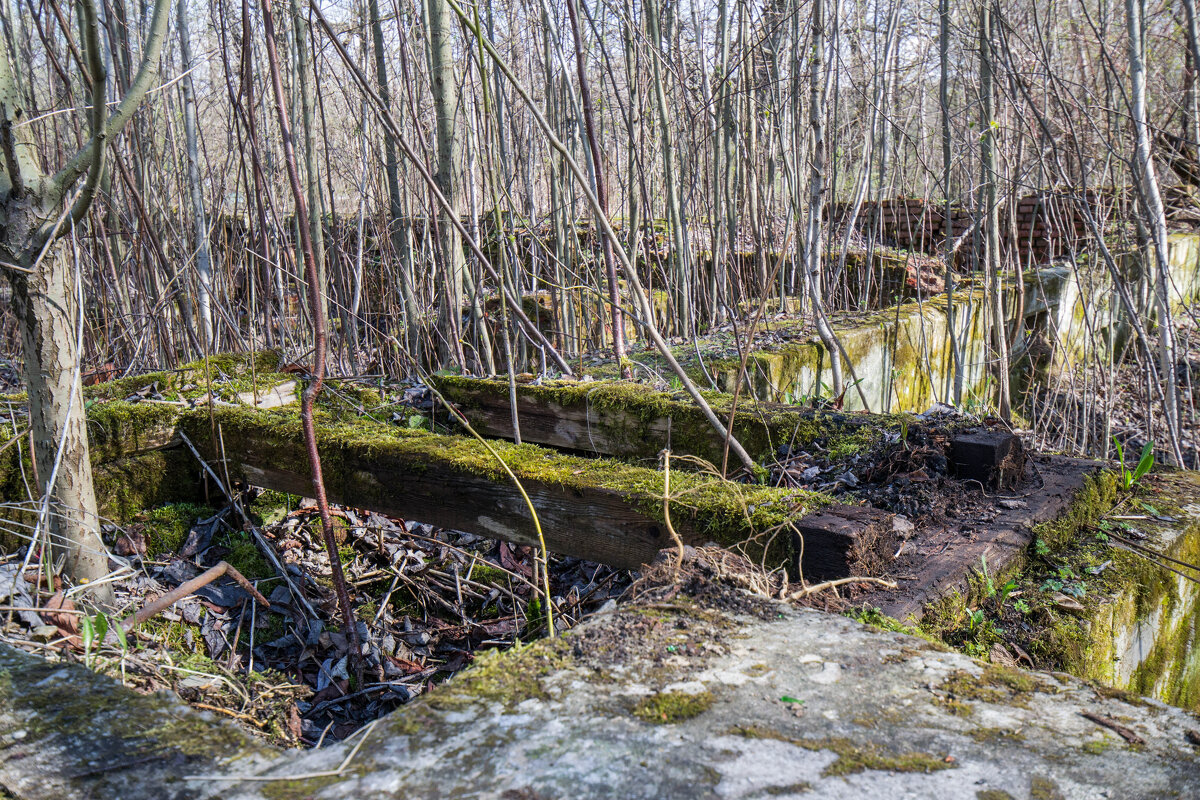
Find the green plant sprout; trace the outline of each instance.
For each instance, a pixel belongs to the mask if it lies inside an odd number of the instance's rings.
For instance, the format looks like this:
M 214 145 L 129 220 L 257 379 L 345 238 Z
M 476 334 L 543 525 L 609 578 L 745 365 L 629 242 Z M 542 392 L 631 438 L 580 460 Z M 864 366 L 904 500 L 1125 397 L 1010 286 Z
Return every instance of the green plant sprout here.
M 1124 453 L 1122 445 L 1114 435 L 1112 440 L 1117 451 L 1121 488 L 1126 491 L 1131 489 L 1147 474 L 1154 468 L 1153 442 L 1147 442 L 1143 449 L 1139 461 L 1132 471 L 1127 468 L 1124 457 Z

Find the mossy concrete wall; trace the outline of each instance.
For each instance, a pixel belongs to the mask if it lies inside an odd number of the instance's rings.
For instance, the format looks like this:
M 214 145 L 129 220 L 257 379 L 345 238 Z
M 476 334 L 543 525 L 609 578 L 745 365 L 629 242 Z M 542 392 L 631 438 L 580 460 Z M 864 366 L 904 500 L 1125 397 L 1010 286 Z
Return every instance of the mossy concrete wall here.
M 1035 331 L 1042 331 L 1055 346 L 1053 367 L 1066 370 L 1091 358 L 1106 358 L 1126 344 L 1132 332 L 1128 317 L 1114 288 L 1110 272 L 1103 262 L 1080 259 L 1073 263 L 1059 263 L 1026 273 L 1026 297 L 1024 315 L 1028 327 Z M 1168 260 L 1170 272 L 1168 291 L 1172 314 L 1182 313 L 1200 297 L 1200 233 L 1176 233 L 1169 236 Z M 1150 282 L 1153 266 L 1140 251 L 1115 254 L 1119 269 L 1127 278 L 1133 302 L 1143 320 L 1152 320 L 1158 315 Z
M 1075 671 L 1081 675 L 1200 712 L 1200 586 L 1194 581 L 1125 551 L 1113 551 L 1118 568 L 1124 565 L 1125 587 L 1096 603 L 1089 603 L 1088 644 Z M 1190 564 L 1200 564 L 1200 472 L 1176 472 L 1163 477 L 1157 484 L 1161 489 L 1148 502 L 1161 514 L 1146 514 L 1131 523 L 1147 538 L 1141 543 L 1169 557 Z
M 943 295 L 864 315 L 845 315 L 835 319 L 834 327 L 858 378 L 857 387 L 847 389 L 843 399 L 845 410 L 864 410 L 860 389 L 872 412 L 919 412 L 948 397 L 954 374 L 954 357 L 951 347 L 949 306 Z M 759 400 L 790 403 L 830 396 L 829 356 L 824 347 L 814 340 L 753 351 L 748 361 L 745 386 Z M 984 388 L 986 372 L 986 310 L 981 292 L 958 291 L 953 304 L 953 327 L 960 352 L 967 397 Z M 707 365 L 720 391 L 733 392 L 737 382 L 739 359 L 727 359 Z M 845 377 L 848 386 L 853 380 L 847 370 Z M 704 379 L 698 367 L 694 377 Z

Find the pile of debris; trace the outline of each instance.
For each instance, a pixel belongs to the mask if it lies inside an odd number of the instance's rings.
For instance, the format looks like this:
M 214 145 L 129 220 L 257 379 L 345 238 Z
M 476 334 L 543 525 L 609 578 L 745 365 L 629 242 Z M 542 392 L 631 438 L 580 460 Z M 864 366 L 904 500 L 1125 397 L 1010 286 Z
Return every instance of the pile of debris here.
M 0 641 L 52 658 L 83 662 L 142 691 L 172 689 L 193 706 L 232 717 L 278 744 L 316 746 L 343 738 L 468 666 L 480 650 L 504 647 L 545 634 L 546 615 L 539 589 L 540 558 L 529 548 L 347 508 L 334 508 L 342 564 L 355 613 L 361 656 L 357 659 L 341 623 L 315 505 L 284 495 L 266 493 L 213 512 L 189 505 L 159 509 L 123 529 L 111 529 L 117 613 L 81 608 L 59 579 L 47 583 L 37 547 L 0 565 L 0 599 L 10 610 Z M 631 573 L 576 559 L 550 557 L 554 626 L 567 629 L 630 586 Z M 230 575 L 206 584 L 127 633 L 118 621 L 222 562 L 226 562 L 270 603 L 265 609 Z M 185 526 L 172 535 L 163 528 L 171 513 L 189 515 Z M 286 580 L 262 557 L 264 543 L 284 566 Z

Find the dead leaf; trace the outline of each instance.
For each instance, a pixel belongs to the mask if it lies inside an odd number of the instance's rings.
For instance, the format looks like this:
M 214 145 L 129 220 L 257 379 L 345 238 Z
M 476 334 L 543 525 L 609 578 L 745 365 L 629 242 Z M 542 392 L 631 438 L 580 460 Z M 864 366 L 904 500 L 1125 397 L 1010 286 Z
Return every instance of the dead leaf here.
M 1052 601 L 1055 607 L 1060 610 L 1075 614 L 1082 614 L 1085 610 L 1083 605 L 1076 599 L 1060 592 L 1057 592 L 1052 595 Z
M 131 557 L 135 555 L 145 557 L 147 550 L 145 536 L 141 532 L 135 531 L 128 531 L 120 536 L 117 540 L 114 546 L 114 553 L 119 556 L 124 557 Z
M 1001 643 L 998 642 L 993 645 L 989 654 L 990 660 L 993 663 L 1012 668 L 1019 668 L 1019 663 Z

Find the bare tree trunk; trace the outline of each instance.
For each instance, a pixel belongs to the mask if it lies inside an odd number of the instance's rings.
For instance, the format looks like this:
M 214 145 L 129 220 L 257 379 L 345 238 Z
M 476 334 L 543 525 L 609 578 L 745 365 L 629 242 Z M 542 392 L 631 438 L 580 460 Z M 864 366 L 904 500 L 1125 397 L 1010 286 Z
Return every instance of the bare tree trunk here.
M 829 357 L 834 398 L 841 398 L 844 388 L 844 383 L 840 349 L 825 312 L 821 289 L 822 239 L 822 223 L 826 153 L 825 128 L 825 68 L 824 58 L 827 39 L 824 11 L 824 0 L 813 0 L 811 22 L 810 91 L 810 124 L 813 138 L 809 194 L 809 204 L 805 234 L 805 281 L 818 333 Z
M 671 130 L 671 120 L 667 106 L 660 66 L 662 36 L 659 19 L 658 0 L 647 0 L 644 5 L 646 16 L 647 34 L 651 43 L 652 81 L 659 121 L 664 173 L 664 187 L 671 240 L 671 262 L 673 266 L 673 281 L 672 292 L 675 297 L 676 317 L 680 327 L 678 333 L 685 334 L 691 332 L 693 319 L 686 250 L 676 174 L 674 145 Z
M 65 572 L 79 582 L 95 581 L 108 572 L 106 551 L 102 541 L 93 484 L 79 366 L 77 281 L 73 265 L 59 253 L 48 254 L 34 274 L 13 277 L 13 307 L 20 324 L 36 464 L 40 490 L 53 499 L 45 520 L 40 520 L 52 545 L 52 558 L 66 556 Z
M 438 321 L 440 333 L 438 340 L 439 357 L 444 365 L 461 360 L 460 349 L 464 259 L 458 231 L 449 218 L 450 214 L 458 215 L 461 211 L 454 175 L 459 146 L 456 125 L 457 92 L 451 42 L 450 12 L 445 0 L 427 0 L 428 33 L 436 123 L 437 161 L 434 177 L 439 190 L 449 202 L 452 210 L 443 213 L 438 228 L 443 269 Z
M 576 0 L 566 0 L 575 47 L 577 69 L 580 86 L 581 102 L 590 154 L 594 167 L 595 190 L 601 213 L 608 217 L 608 194 L 598 138 L 599 134 L 594 119 L 590 87 L 587 77 L 585 56 L 576 7 Z M 623 378 L 632 379 L 631 366 L 625 361 L 624 320 L 620 305 L 619 289 L 612 241 L 598 223 L 600 235 L 611 313 L 614 358 Z
M 308 31 L 299 0 L 291 0 L 291 8 L 297 69 L 296 81 L 298 85 L 301 108 L 300 124 L 303 132 L 305 186 L 308 210 L 309 235 L 311 239 L 316 268 L 317 286 L 309 286 L 309 290 L 318 299 L 317 312 L 325 320 L 329 319 L 327 292 L 329 286 L 327 277 L 323 229 L 323 214 L 320 178 L 317 163 L 316 125 L 314 117 L 313 88 L 315 84 L 314 72 L 309 56 Z
M 81 0 L 79 6 L 86 75 L 91 90 L 88 141 L 51 177 L 41 172 L 41 157 L 31 131 L 17 77 L 7 51 L 0 48 L 0 256 L 14 291 L 14 309 L 20 321 L 36 463 L 49 517 L 43 521 L 53 547 L 51 556 L 65 556 L 66 574 L 80 583 L 96 581 L 107 573 L 107 555 L 100 537 L 79 374 L 81 341 L 75 264 L 55 254 L 55 241 L 81 221 L 91 205 L 102 175 L 107 144 L 128 122 L 153 80 L 170 13 L 168 0 L 156 0 L 138 71 L 113 113 L 108 113 L 97 13 L 93 0 Z M 99 602 L 111 601 L 111 588 L 104 584 L 91 593 Z
M 1009 365 L 1002 283 L 1000 273 L 999 211 L 997 193 L 997 160 L 995 140 L 997 126 L 995 122 L 992 44 L 993 40 L 991 0 L 985 0 L 979 16 L 981 123 L 980 147 L 984 176 L 985 279 L 990 287 L 992 323 L 991 329 L 998 391 L 998 408 L 1001 418 L 1008 422 L 1011 418 L 1011 405 L 1009 379 Z
M 416 282 L 411 258 L 407 257 L 411 234 L 411 222 L 401 223 L 403 212 L 399 183 L 399 166 L 395 141 L 384 125 L 385 169 L 389 201 L 389 215 L 388 228 L 391 233 L 393 251 L 400 254 L 399 282 L 405 315 L 406 344 L 410 355 L 416 359 L 419 351 L 419 309 L 416 297 Z M 383 32 L 378 0 L 368 0 L 375 69 L 379 95 L 382 102 L 390 108 L 391 101 L 390 84 L 387 70 Z
M 1134 157 L 1135 170 L 1144 217 L 1150 232 L 1155 263 L 1153 286 L 1158 315 L 1160 377 L 1164 390 L 1164 417 L 1175 465 L 1183 464 L 1180 441 L 1175 332 L 1170 309 L 1168 249 L 1168 236 L 1165 212 L 1156 176 L 1151 150 L 1151 139 L 1145 99 L 1146 81 L 1142 18 L 1144 7 L 1142 0 L 1126 0 L 1126 18 L 1129 43 L 1128 48 L 1131 89 L 1130 102 L 1136 142 Z
M 323 540 L 330 563 L 337 602 L 343 617 L 344 632 L 350 644 L 351 663 L 360 662 L 362 652 L 333 528 L 316 437 L 314 417 L 314 402 L 322 389 L 327 355 L 327 316 L 319 311 L 325 286 L 319 279 L 306 205 L 305 191 L 301 184 L 280 73 L 273 18 L 270 0 L 263 0 L 262 9 L 267 56 L 285 158 L 285 164 L 292 192 L 305 274 L 310 288 L 309 299 L 313 317 L 313 346 L 314 360 L 311 380 L 302 392 L 300 417 L 312 475 L 312 485 L 322 524 Z
M 962 357 L 957 337 L 954 300 L 955 276 L 955 256 L 952 244 L 954 239 L 952 202 L 951 197 L 952 142 L 949 100 L 949 75 L 950 15 L 949 0 L 939 0 L 939 100 L 941 124 L 942 174 L 942 187 L 944 200 L 943 223 L 945 265 L 944 266 L 947 313 L 948 346 L 951 352 L 953 368 L 952 382 L 948 396 L 949 402 L 956 406 L 962 403 L 963 381 Z
M 1188 110 L 1185 136 L 1190 137 L 1192 146 L 1196 152 L 1200 152 L 1200 20 L 1197 15 L 1195 0 L 1183 0 L 1186 19 L 1186 37 L 1191 66 L 1191 80 L 1188 92 Z
M 195 91 L 191 72 L 193 64 L 187 17 L 186 0 L 178 0 L 179 33 L 183 72 L 182 90 L 190 198 L 196 249 L 196 265 L 198 281 L 197 303 L 200 322 L 200 336 L 203 347 L 206 353 L 214 346 L 212 304 L 213 275 L 208 236 L 208 231 L 199 166 Z

